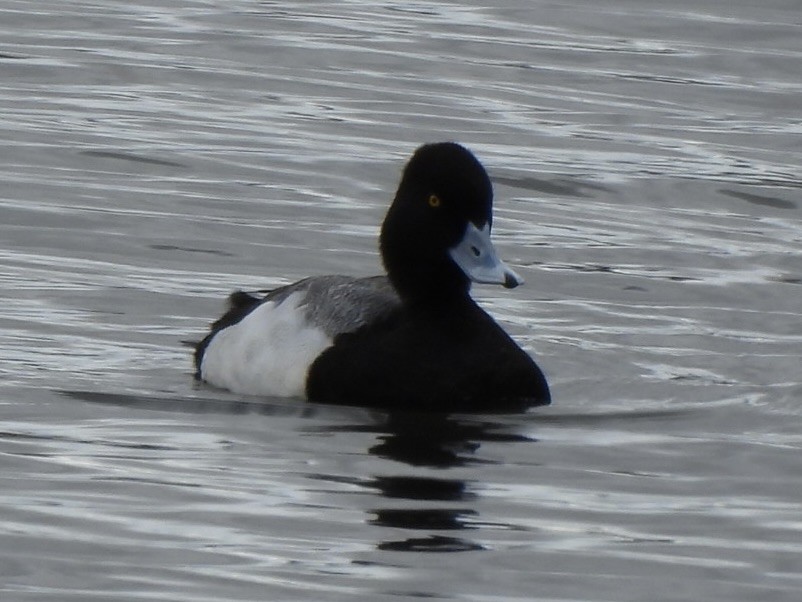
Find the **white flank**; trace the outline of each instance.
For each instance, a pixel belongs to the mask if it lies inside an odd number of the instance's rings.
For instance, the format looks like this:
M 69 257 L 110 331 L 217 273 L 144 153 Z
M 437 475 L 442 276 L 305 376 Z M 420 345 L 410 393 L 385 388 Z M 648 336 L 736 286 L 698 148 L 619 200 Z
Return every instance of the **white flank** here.
M 215 335 L 205 350 L 201 365 L 201 376 L 205 381 L 236 393 L 268 396 L 291 397 L 305 397 L 305 387 L 308 370 L 315 358 L 333 342 L 321 329 L 307 323 L 304 310 L 299 306 L 303 300 L 304 293 L 295 292 L 278 305 L 274 302 L 263 303 L 239 322 L 222 330 Z

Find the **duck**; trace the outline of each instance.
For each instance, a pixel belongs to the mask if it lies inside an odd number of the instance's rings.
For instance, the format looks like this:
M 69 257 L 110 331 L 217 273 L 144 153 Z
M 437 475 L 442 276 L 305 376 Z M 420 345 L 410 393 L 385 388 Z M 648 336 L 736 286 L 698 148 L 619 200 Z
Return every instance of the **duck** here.
M 473 153 L 457 142 L 428 143 L 417 148 L 404 167 L 398 188 L 380 229 L 379 248 L 386 275 L 362 277 L 343 275 L 314 276 L 268 291 L 231 293 L 225 313 L 211 324 L 208 334 L 195 346 L 195 379 L 238 394 L 298 398 L 313 402 L 391 410 L 492 413 L 519 410 L 551 404 L 550 388 L 540 367 L 470 295 L 472 282 L 514 288 L 523 283 L 521 277 L 500 259 L 491 240 L 493 187 L 487 171 Z

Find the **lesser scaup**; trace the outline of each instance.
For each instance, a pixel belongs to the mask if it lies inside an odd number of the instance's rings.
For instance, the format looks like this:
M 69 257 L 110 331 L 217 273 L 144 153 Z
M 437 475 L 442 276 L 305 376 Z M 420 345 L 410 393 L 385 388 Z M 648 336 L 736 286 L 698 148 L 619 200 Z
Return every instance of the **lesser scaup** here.
M 501 411 L 551 403 L 547 381 L 537 365 L 469 295 L 471 281 L 516 287 L 522 280 L 498 258 L 490 239 L 493 191 L 488 174 L 473 154 L 457 143 L 426 144 L 416 151 L 406 166 L 394 200 L 382 225 L 379 248 L 388 275 L 360 279 L 346 276 L 311 277 L 261 295 L 237 292 L 230 297 L 228 311 L 212 325 L 211 331 L 197 346 L 195 354 L 196 378 L 238 393 L 271 396 L 297 396 L 320 402 L 397 409 L 444 411 Z

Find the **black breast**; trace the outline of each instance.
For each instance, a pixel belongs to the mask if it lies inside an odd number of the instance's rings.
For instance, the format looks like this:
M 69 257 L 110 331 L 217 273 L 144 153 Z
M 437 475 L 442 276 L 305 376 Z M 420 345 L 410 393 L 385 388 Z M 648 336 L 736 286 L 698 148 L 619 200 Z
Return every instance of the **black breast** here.
M 312 401 L 382 408 L 450 412 L 494 412 L 515 410 L 550 403 L 550 393 L 543 373 L 530 357 L 474 302 L 467 298 L 467 303 L 436 310 L 430 307 L 420 311 L 404 306 L 382 321 L 338 337 L 333 346 L 324 351 L 311 366 L 307 382 L 307 395 Z

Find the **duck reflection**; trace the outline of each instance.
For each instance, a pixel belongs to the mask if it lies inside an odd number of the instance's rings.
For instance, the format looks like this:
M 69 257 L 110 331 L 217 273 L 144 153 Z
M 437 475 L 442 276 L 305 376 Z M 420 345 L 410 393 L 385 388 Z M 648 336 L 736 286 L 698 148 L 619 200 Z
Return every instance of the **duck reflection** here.
M 471 519 L 478 515 L 477 511 L 469 507 L 450 507 L 410 508 L 382 508 L 371 511 L 374 517 L 367 522 L 374 525 L 410 530 L 431 531 L 454 531 L 476 529 L 475 525 L 471 524 Z M 429 502 L 468 502 L 476 499 L 476 494 L 472 492 L 466 482 L 458 479 L 443 479 L 428 477 L 400 476 L 376 476 L 371 484 L 383 496 L 390 499 L 402 499 Z M 379 542 L 377 549 L 403 551 L 454 551 L 483 549 L 481 545 L 463 538 L 430 535 L 426 537 L 415 537 L 400 541 Z
M 383 539 L 375 544 L 379 550 L 453 552 L 486 549 L 468 536 L 490 523 L 481 518 L 474 505 L 480 494 L 482 466 L 496 464 L 497 460 L 481 456 L 481 445 L 486 442 L 533 442 L 533 438 L 515 432 L 518 420 L 506 421 L 501 417 L 471 416 L 460 417 L 438 414 L 387 413 L 317 406 L 313 404 L 267 403 L 255 400 L 158 398 L 149 396 L 78 391 L 61 391 L 64 395 L 87 402 L 174 412 L 238 414 L 262 414 L 279 417 L 294 416 L 318 420 L 329 413 L 336 418 L 322 426 L 303 427 L 298 429 L 308 433 L 325 432 L 369 433 L 375 442 L 367 449 L 368 454 L 381 459 L 378 465 L 396 473 L 399 465 L 406 468 L 407 474 L 375 474 L 367 478 L 327 474 L 307 475 L 312 478 L 352 484 L 371 491 L 382 504 L 368 509 L 366 523 L 382 528 L 381 537 L 387 533 L 412 532 L 410 537 L 398 539 Z M 346 423 L 341 422 L 343 411 L 349 416 Z M 457 478 L 454 474 L 468 475 L 472 478 Z
M 399 540 L 380 541 L 377 545 L 379 550 L 452 552 L 485 549 L 481 544 L 467 537 L 465 532 L 478 529 L 479 513 L 471 504 L 477 497 L 475 482 L 459 479 L 412 475 L 396 476 L 376 475 L 369 484 L 387 500 L 407 500 L 413 503 L 371 510 L 369 524 L 397 529 L 420 531 L 421 535 Z M 388 417 L 377 437 L 378 443 L 368 450 L 370 454 L 411 466 L 449 469 L 474 464 L 491 464 L 495 461 L 479 458 L 477 452 L 484 441 L 532 441 L 528 437 L 498 432 L 502 425 L 476 419 L 460 419 L 444 415 L 393 414 Z M 454 533 L 445 536 L 442 531 Z

